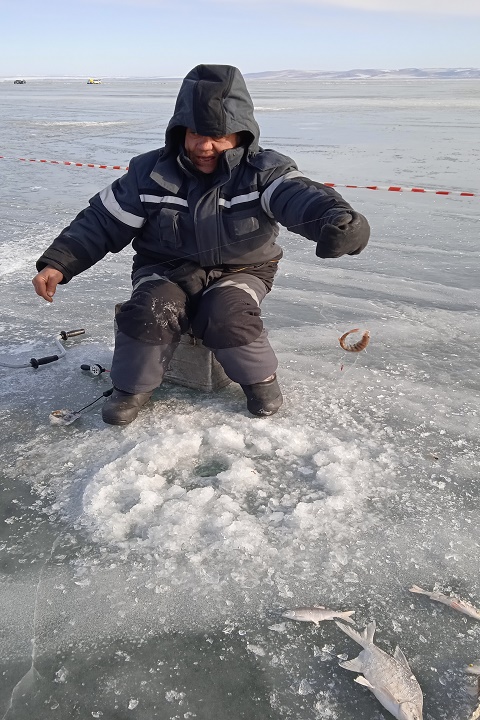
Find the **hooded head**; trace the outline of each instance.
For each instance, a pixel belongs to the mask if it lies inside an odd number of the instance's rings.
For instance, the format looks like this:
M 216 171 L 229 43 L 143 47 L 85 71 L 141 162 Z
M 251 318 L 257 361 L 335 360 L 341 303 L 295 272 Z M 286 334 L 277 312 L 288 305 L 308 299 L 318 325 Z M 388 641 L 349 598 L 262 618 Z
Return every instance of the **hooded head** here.
M 171 146 L 183 131 L 187 128 L 200 135 L 211 137 L 222 137 L 235 133 L 248 133 L 247 145 L 252 152 L 258 151 L 259 129 L 253 114 L 253 103 L 242 75 L 236 67 L 225 65 L 198 65 L 187 74 L 179 91 L 173 116 L 166 129 L 166 146 Z

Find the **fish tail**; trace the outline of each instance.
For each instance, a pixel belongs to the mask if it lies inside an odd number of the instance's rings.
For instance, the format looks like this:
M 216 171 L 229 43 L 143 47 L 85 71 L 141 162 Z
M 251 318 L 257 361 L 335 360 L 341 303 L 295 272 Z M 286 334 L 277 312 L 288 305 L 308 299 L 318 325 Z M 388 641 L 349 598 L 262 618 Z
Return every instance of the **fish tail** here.
M 375 621 L 370 622 L 363 631 L 359 632 L 351 627 L 335 621 L 338 627 L 350 637 L 364 648 L 373 643 L 373 639 L 375 631 L 376 626 Z
M 344 621 L 349 623 L 353 623 L 353 618 L 352 620 L 351 615 L 355 614 L 355 611 L 343 611 L 345 612 L 340 612 L 336 615 Z

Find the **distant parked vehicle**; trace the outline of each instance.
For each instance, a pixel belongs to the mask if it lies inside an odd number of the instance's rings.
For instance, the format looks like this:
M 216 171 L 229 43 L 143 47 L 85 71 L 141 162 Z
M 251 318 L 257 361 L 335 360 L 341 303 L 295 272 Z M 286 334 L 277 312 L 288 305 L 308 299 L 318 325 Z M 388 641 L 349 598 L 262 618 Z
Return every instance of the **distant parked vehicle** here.
M 26 80 L 22 79 L 16 79 L 15 81 L 14 79 L 14 84 L 26 84 Z

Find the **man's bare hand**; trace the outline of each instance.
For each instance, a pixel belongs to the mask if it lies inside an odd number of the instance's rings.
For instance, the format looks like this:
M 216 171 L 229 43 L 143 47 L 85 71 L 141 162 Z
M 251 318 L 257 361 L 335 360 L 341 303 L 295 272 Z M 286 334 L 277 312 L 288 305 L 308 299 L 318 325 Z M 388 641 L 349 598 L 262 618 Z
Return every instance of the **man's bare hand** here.
M 52 302 L 57 286 L 63 279 L 63 274 L 58 270 L 52 267 L 47 266 L 34 277 L 32 281 L 37 294 L 48 302 Z

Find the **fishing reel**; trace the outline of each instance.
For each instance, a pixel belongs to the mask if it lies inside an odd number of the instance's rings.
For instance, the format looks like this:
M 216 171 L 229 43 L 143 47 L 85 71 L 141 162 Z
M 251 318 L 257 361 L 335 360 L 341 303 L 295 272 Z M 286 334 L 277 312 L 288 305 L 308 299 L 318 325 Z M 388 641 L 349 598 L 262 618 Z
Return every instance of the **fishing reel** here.
M 98 363 L 94 363 L 90 364 L 83 364 L 80 366 L 82 371 L 89 373 L 92 377 L 96 377 L 100 376 L 103 372 L 110 372 L 108 370 Z

